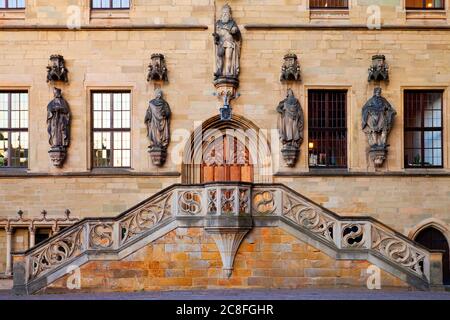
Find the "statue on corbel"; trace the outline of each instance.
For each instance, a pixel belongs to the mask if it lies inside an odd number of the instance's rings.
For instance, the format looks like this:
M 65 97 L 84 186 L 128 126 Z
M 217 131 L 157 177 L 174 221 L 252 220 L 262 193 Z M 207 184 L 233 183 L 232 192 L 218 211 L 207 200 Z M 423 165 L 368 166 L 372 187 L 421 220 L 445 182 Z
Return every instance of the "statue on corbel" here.
M 369 154 L 371 159 L 374 163 L 375 167 L 381 167 L 386 159 L 389 145 L 387 143 L 388 136 L 392 128 L 396 114 L 397 114 L 391 105 L 385 98 L 381 96 L 382 90 L 379 86 L 374 89 L 374 95 L 365 104 L 362 109 L 362 128 L 367 137 L 370 148 Z
M 280 102 L 276 110 L 279 114 L 278 125 L 278 129 L 282 146 L 281 152 L 287 167 L 294 167 L 300 150 L 300 147 L 303 141 L 304 118 L 302 109 L 300 103 L 297 98 L 296 98 L 292 89 L 288 89 L 286 98 Z
M 169 104 L 163 99 L 163 93 L 161 89 L 155 89 L 155 98 L 150 101 L 145 118 L 145 122 L 147 127 L 148 137 L 150 141 L 149 150 L 153 164 L 157 166 L 161 166 L 165 163 L 167 155 L 167 149 L 170 142 L 170 124 L 171 110 Z
M 49 143 L 51 147 L 49 151 L 50 158 L 54 166 L 58 167 L 62 167 L 67 155 L 67 149 L 70 143 L 70 123 L 71 115 L 69 106 L 66 100 L 62 96 L 62 90 L 54 87 L 54 99 L 47 105 L 47 129 L 49 136 Z

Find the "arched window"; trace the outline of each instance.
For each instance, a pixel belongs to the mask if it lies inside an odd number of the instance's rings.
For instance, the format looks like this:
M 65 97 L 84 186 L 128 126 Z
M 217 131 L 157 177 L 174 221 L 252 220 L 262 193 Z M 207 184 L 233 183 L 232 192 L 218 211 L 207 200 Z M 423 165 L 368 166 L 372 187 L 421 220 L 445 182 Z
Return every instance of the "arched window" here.
M 416 236 L 414 240 L 420 244 L 431 250 L 444 250 L 443 259 L 443 280 L 444 284 L 449 285 L 450 283 L 450 269 L 449 246 L 447 240 L 443 234 L 437 229 L 431 226 L 430 226 L 421 230 Z

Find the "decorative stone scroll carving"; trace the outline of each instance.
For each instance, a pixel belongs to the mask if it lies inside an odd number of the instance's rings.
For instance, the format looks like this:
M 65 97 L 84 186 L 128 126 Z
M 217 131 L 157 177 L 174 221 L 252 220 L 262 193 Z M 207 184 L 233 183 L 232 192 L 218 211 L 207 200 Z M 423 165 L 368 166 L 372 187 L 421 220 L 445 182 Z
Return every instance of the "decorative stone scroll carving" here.
M 169 104 L 163 99 L 163 93 L 161 89 L 155 89 L 155 98 L 149 102 L 149 106 L 144 119 L 148 129 L 148 136 L 150 140 L 149 151 L 154 165 L 161 166 L 165 163 L 167 154 L 167 149 L 170 142 L 170 122 L 171 112 Z
M 358 248 L 363 247 L 365 243 L 364 231 L 364 224 L 355 223 L 351 223 L 349 224 L 344 224 L 342 227 L 342 246 L 348 248 Z
M 54 88 L 54 99 L 47 105 L 47 120 L 49 139 L 49 143 L 51 147 L 49 152 L 50 158 L 54 166 L 61 167 L 63 164 L 67 154 L 67 149 L 70 142 L 70 121 L 71 115 L 68 103 L 62 96 L 61 89 Z
M 216 49 L 216 70 L 214 74 L 215 84 L 224 83 L 232 83 L 237 87 L 239 81 L 238 79 L 240 71 L 241 32 L 238 26 L 232 17 L 232 11 L 230 6 L 227 4 L 222 7 L 220 19 L 216 21 L 215 28 L 213 35 Z
M 372 58 L 372 64 L 369 69 L 369 72 L 368 81 L 388 81 L 389 79 L 389 68 L 385 60 L 386 60 L 384 55 L 374 55 Z
M 121 239 L 121 245 L 147 231 L 164 219 L 171 215 L 171 205 L 172 193 L 169 194 L 154 200 L 143 207 L 128 215 L 124 220 L 120 221 Z
M 81 252 L 82 246 L 82 235 L 83 227 L 81 226 L 68 234 L 56 239 L 31 256 L 31 269 L 30 279 L 36 278 L 36 277 L 47 270 L 52 268 L 65 262 L 69 259 L 76 256 Z
M 277 209 L 275 203 L 275 198 L 274 191 L 272 190 L 265 190 L 261 191 L 258 191 L 253 193 L 253 204 L 254 212 L 261 215 L 270 215 L 274 214 L 275 210 Z
M 167 69 L 164 55 L 162 54 L 156 53 L 158 54 L 152 54 L 151 57 L 151 61 L 149 65 L 149 71 L 147 79 L 147 81 L 162 81 L 167 82 L 168 80 L 168 69 Z
M 281 152 L 287 166 L 291 167 L 295 166 L 300 147 L 303 141 L 304 118 L 302 109 L 300 103 L 291 89 L 288 89 L 287 94 L 287 98 L 280 102 L 277 108 L 277 112 L 279 113 L 278 128 L 282 147 Z
M 113 244 L 113 223 L 97 223 L 99 224 L 94 224 L 90 226 L 89 241 L 89 245 L 91 248 L 98 249 L 110 248 Z
M 394 119 L 396 112 L 385 98 L 381 96 L 382 89 L 378 87 L 375 88 L 373 97 L 369 99 L 362 109 L 362 128 L 367 136 L 370 149 L 369 154 L 371 159 L 374 163 L 375 167 L 380 167 L 386 158 L 388 149 L 387 139 L 393 125 Z
M 184 191 L 186 192 L 182 192 L 179 196 L 178 202 L 178 206 L 182 214 L 187 215 L 196 215 L 201 213 L 202 207 L 202 198 L 201 191 Z
M 287 81 L 301 81 L 300 68 L 298 61 L 298 59 L 296 54 L 286 54 L 284 57 L 284 61 L 283 65 L 281 69 L 281 74 L 280 81 L 284 82 Z
M 47 67 L 47 82 L 53 82 L 57 81 L 68 82 L 68 71 L 65 66 L 65 61 L 63 56 L 59 55 L 52 55 L 50 58 L 50 62 L 48 66 Z

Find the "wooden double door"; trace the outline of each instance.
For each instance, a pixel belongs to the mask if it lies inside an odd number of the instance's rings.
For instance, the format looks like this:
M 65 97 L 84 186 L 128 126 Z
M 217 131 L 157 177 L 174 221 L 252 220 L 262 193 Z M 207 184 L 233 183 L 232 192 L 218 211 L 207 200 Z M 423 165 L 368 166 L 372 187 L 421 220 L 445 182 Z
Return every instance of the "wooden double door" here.
M 236 137 L 232 136 L 224 135 L 215 139 L 204 145 L 203 156 L 201 167 L 201 182 L 203 183 L 223 181 L 253 182 L 253 167 L 248 149 L 245 144 Z

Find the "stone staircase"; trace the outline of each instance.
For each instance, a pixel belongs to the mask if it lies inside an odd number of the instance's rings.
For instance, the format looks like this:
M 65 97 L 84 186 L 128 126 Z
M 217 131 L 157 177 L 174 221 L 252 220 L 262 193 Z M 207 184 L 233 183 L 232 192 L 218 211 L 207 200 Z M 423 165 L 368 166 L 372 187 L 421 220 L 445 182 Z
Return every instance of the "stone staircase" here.
M 86 218 L 27 251 L 13 254 L 14 290 L 15 294 L 32 294 L 37 292 L 90 261 L 108 261 L 121 260 L 177 228 L 202 227 L 213 237 L 221 254 L 224 272 L 228 276 L 232 275 L 234 258 L 242 241 L 249 230 L 260 227 L 278 227 L 337 260 L 366 260 L 418 289 L 442 288 L 442 255 L 430 251 L 371 217 L 341 217 L 320 206 L 284 185 L 279 184 L 212 183 L 201 185 L 174 185 L 163 190 L 114 218 Z

